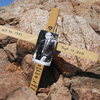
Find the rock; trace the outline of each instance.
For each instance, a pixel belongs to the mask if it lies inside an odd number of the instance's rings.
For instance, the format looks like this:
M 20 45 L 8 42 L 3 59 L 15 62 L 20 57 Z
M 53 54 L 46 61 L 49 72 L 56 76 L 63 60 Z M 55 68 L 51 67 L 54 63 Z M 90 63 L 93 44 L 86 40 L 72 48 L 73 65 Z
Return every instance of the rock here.
M 94 4 L 92 3 L 96 2 L 100 0 L 86 0 L 84 1 L 80 0 L 71 0 L 72 4 L 75 6 L 82 4 L 88 4 L 88 6 Z
M 0 70 L 1 68 L 2 67 L 9 62 L 8 59 L 6 52 L 2 49 L 0 49 Z
M 47 97 L 51 99 L 49 100 L 71 100 L 71 98 L 72 98 L 69 90 L 66 86 L 65 88 L 65 83 L 63 78 L 64 77 L 60 76 L 59 80 L 51 86 L 49 94 L 48 93 L 49 97 Z
M 0 47 L 2 47 L 6 46 L 9 41 L 9 37 L 5 35 L 0 34 Z
M 48 95 L 44 93 L 39 93 L 41 94 L 37 94 L 37 95 L 39 99 L 40 100 L 48 100 Z
M 16 43 L 17 41 L 17 39 L 4 35 L 0 34 L 0 47 L 4 47 L 9 43 Z
M 66 85 L 64 79 L 65 78 L 61 75 L 60 74 L 58 81 L 56 82 L 57 88 L 64 87 Z
M 32 55 L 31 54 L 27 54 L 24 58 L 21 65 L 22 65 L 22 69 L 23 69 L 25 73 L 29 74 L 31 70 L 33 72 L 34 67 L 32 59 Z
M 17 89 L 13 92 L 11 92 L 13 93 L 9 95 L 6 100 L 40 100 L 38 98 L 33 92 L 30 88 L 26 87 L 22 87 Z
M 60 35 L 60 41 L 66 44 L 67 45 L 68 45 L 79 48 L 88 50 L 99 54 L 99 43 L 100 41 L 99 36 L 91 27 L 83 17 L 71 15 L 61 15 L 63 16 L 60 20 L 59 18 L 58 26 L 59 24 L 58 31 L 57 31 Z M 96 64 L 94 63 L 96 62 L 94 62 L 84 59 L 77 57 L 69 55 L 71 54 L 66 54 L 62 52 L 61 52 L 59 56 L 64 59 L 63 60 L 62 64 L 65 60 L 65 62 L 68 62 L 73 65 L 79 68 L 80 68 L 80 69 L 85 71 L 86 70 Z M 61 64 L 61 61 L 58 61 L 58 63 L 60 62 Z M 61 27 L 63 24 L 63 28 Z M 93 41 L 97 41 L 96 43 Z M 95 52 L 94 50 L 93 48 L 95 48 Z M 62 33 L 62 34 L 59 33 L 63 32 Z M 63 66 L 63 65 L 59 65 L 62 66 Z M 66 68 L 66 65 L 64 65 L 65 66 Z M 57 62 L 56 63 L 57 65 Z
M 94 2 L 91 7 L 91 8 L 97 12 L 98 13 L 100 13 L 100 2 L 98 1 L 99 2 Z
M 7 24 L 8 24 L 12 26 L 17 26 L 15 25 L 19 24 L 19 19 L 17 18 L 11 18 L 6 20 Z
M 33 53 L 34 47 L 35 46 L 31 43 L 20 40 L 20 41 L 17 42 L 17 52 L 18 58 L 22 60 L 25 56 L 26 55 L 32 53 Z
M 0 18 L 0 25 L 5 25 L 6 23 L 6 21 L 2 18 Z
M 38 93 L 41 93 L 37 95 L 39 96 L 43 96 L 41 95 L 42 93 L 45 97 L 45 94 L 48 94 L 50 90 L 50 88 L 39 88 L 38 91 Z
M 26 86 L 25 78 L 23 76 L 19 71 L 13 72 L 6 71 L 2 74 L 0 74 L 0 99 L 3 99 L 7 97 L 15 91 L 23 86 Z
M 95 74 L 100 75 L 100 63 L 97 63 L 96 65 L 91 68 L 87 70 L 87 72 L 91 72 Z
M 74 91 L 75 92 L 78 94 L 78 98 L 76 99 L 82 100 L 86 99 L 87 100 L 99 100 L 100 96 L 100 87 L 99 83 L 100 85 L 100 80 L 95 78 L 89 78 L 88 76 L 86 77 L 74 77 L 71 81 L 72 87 L 71 87 Z
M 2 47 L 6 46 L 9 40 L 8 38 L 10 38 L 6 35 L 0 34 L 0 47 Z
M 57 1 L 53 0 L 48 0 L 50 1 L 44 2 L 43 3 L 40 7 L 41 9 L 50 11 L 51 9 L 55 7 L 59 8 L 62 12 L 64 12 L 68 14 L 73 14 L 74 8 L 73 10 L 73 6 L 69 0 L 67 0 L 67 3 L 66 0 L 55 0 Z
M 93 1 L 95 0 L 87 0 L 83 1 L 77 0 L 71 0 L 75 10 L 76 14 L 80 16 L 83 16 L 93 28 L 95 31 L 100 31 L 100 24 L 99 26 L 100 20 L 100 12 L 99 14 L 100 10 L 100 1 L 98 0 Z
M 16 48 L 16 43 L 11 43 L 13 44 L 9 44 L 5 47 L 4 48 L 5 51 L 9 59 L 9 60 L 13 61 L 17 58 L 17 54 L 15 53 L 17 53 Z
M 71 97 L 72 99 L 69 89 L 66 87 L 61 87 L 57 89 L 55 88 L 51 91 L 50 92 L 48 99 L 49 98 L 52 100 L 72 100 Z
M 54 92 L 56 93 L 51 94 L 51 100 L 72 100 L 71 97 L 71 95 L 69 91 L 66 87 L 62 87 L 56 91 Z
M 77 6 L 81 3 L 80 0 L 71 0 L 71 2 L 73 6 Z
M 50 11 L 51 9 L 57 6 L 55 2 L 53 1 L 55 0 L 50 0 L 48 1 L 43 3 L 42 7 L 40 8 L 42 9 Z
M 24 13 L 20 20 L 20 28 L 18 28 L 22 31 L 26 31 L 25 32 L 38 35 L 40 31 L 40 30 L 45 29 L 46 25 L 47 25 L 48 21 L 49 12 L 46 10 L 42 10 L 38 8 L 33 9 L 35 10 L 32 9 L 27 11 L 27 13 Z
M 65 13 L 70 15 L 74 14 L 74 9 L 72 4 L 70 0 L 65 1 L 67 0 L 57 0 L 59 1 L 56 0 L 57 6 L 57 8 L 61 9 L 59 10 Z
M 100 13 L 99 1 L 97 0 L 48 0 L 16 0 L 15 3 L 9 6 L 2 8 L 0 8 L 0 23 L 5 26 L 18 29 L 18 30 L 28 32 L 26 33 L 34 34 L 38 35 L 41 29 L 45 29 L 46 25 L 47 25 L 48 21 L 49 14 L 52 7 L 56 7 L 60 8 L 60 12 L 58 20 L 57 25 L 58 26 L 56 31 L 59 35 L 59 41 L 64 43 L 67 45 L 73 46 L 79 48 L 84 49 L 100 54 L 100 38 L 99 34 L 100 30 L 100 17 L 99 13 Z M 39 89 L 40 94 L 38 94 L 38 98 L 41 99 L 60 100 L 81 100 L 85 99 L 92 100 L 99 100 L 100 96 L 99 80 L 100 76 L 99 77 L 100 72 L 99 69 L 100 69 L 96 62 L 94 62 L 68 54 L 62 52 L 56 57 L 54 57 L 52 64 L 50 67 L 45 67 L 43 73 L 40 84 Z M 6 67 L 5 69 L 5 64 L 0 63 L 3 68 L 4 68 L 1 75 L 0 73 L 0 91 L 0 99 L 15 100 L 30 100 L 34 98 L 38 99 L 37 98 L 36 96 L 32 94 L 28 88 L 26 89 L 28 82 L 30 82 L 34 68 L 34 64 L 33 66 L 31 60 L 34 49 L 35 44 L 32 44 L 21 40 L 17 41 L 13 38 L 1 35 L 0 36 L 0 48 L 6 48 L 6 52 L 11 61 L 15 62 L 11 64 L 6 63 Z M 5 57 L 5 53 L 3 49 L 0 49 L 3 52 L 0 52 L 1 54 L 0 60 L 3 61 L 7 61 Z M 60 74 L 63 74 L 64 77 L 61 76 L 59 77 Z M 14 46 L 14 42 L 16 45 L 16 43 L 17 42 L 17 46 Z M 16 54 L 18 58 L 16 61 Z M 4 53 L 3 57 L 1 53 Z M 17 60 L 17 66 L 16 64 L 15 60 L 16 62 Z M 99 2 L 94 2 L 94 1 L 98 1 Z
M 3 40 L 7 39 L 9 37 L 6 35 L 0 34 L 0 41 Z
M 78 67 L 71 64 L 65 61 L 64 60 L 63 58 L 59 57 L 55 57 L 54 60 L 56 63 L 55 64 L 57 69 L 64 75 L 69 75 L 67 76 L 73 75 L 77 72 L 82 70 L 78 68 Z M 58 64 L 58 62 L 59 62 L 59 63 Z

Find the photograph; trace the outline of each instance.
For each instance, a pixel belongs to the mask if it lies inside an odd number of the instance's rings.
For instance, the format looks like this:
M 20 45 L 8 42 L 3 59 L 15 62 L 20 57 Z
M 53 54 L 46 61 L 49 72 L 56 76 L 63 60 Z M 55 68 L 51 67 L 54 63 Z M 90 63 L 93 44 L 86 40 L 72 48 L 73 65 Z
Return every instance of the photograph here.
M 36 46 L 35 51 L 33 55 L 33 61 L 44 65 L 46 66 L 50 66 L 54 52 L 56 47 L 58 35 L 54 33 L 45 31 L 43 30 L 41 30 L 41 31 L 38 38 Z

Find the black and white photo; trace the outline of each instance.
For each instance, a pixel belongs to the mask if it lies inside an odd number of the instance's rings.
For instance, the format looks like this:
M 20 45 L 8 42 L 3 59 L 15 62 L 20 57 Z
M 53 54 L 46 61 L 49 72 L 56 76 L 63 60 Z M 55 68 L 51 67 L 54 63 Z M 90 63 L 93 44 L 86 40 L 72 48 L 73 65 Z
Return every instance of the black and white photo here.
M 54 33 L 45 31 L 43 30 L 41 30 L 41 31 L 38 38 L 36 46 L 35 51 L 33 55 L 33 61 L 44 65 L 46 66 L 50 66 L 53 54 L 55 50 L 57 42 L 58 35 Z

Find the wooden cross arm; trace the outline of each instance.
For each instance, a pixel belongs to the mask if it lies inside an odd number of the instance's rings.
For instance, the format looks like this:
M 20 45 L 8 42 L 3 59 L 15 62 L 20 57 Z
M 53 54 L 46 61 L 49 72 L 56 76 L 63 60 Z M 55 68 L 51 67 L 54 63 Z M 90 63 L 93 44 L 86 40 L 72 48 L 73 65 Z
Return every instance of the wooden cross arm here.
M 89 59 L 89 60 L 97 62 L 99 59 L 99 54 L 97 54 L 93 52 L 83 49 L 81 49 L 67 45 L 62 43 L 58 43 L 57 48 L 57 50 L 65 53 L 69 53 L 69 54 L 73 55 L 87 59 Z M 24 40 L 31 43 L 36 44 L 36 43 L 38 36 L 34 34 L 28 34 L 24 32 L 19 31 L 11 28 L 6 28 L 8 27 L 2 26 L 0 24 L 0 34 L 8 35 L 9 36 L 19 39 Z M 48 28 L 47 26 L 46 28 Z

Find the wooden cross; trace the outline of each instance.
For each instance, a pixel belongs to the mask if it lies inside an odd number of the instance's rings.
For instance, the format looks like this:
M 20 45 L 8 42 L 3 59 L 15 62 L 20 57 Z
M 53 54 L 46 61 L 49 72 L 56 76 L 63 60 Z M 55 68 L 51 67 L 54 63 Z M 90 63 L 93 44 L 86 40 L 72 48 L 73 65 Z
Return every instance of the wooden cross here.
M 81 49 L 74 47 L 58 42 L 56 48 L 56 50 L 66 53 L 70 53 L 69 54 L 84 58 L 89 60 L 97 62 L 99 59 L 99 55 L 93 52 L 82 49 Z M 11 28 L 6 28 L 8 27 L 2 26 L 0 24 L 0 34 L 4 34 L 18 39 L 24 40 L 30 42 L 34 44 L 36 44 L 36 42 L 38 38 L 36 35 L 30 34 L 25 33 Z M 30 84 L 30 88 L 34 91 L 35 94 L 37 91 L 38 87 L 41 77 L 43 71 L 44 65 L 39 63 L 37 63 L 36 62 L 35 67 L 32 79 Z M 54 32 L 56 26 L 57 20 L 59 13 L 59 9 L 57 8 L 53 8 L 51 11 L 50 17 L 48 23 L 46 27 L 46 31 L 50 32 Z

